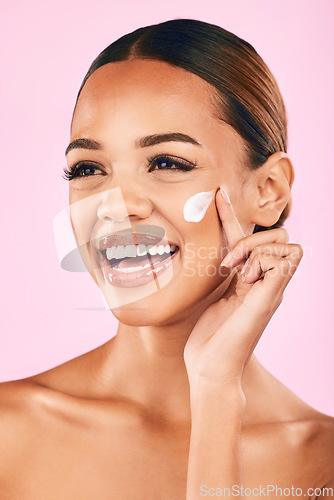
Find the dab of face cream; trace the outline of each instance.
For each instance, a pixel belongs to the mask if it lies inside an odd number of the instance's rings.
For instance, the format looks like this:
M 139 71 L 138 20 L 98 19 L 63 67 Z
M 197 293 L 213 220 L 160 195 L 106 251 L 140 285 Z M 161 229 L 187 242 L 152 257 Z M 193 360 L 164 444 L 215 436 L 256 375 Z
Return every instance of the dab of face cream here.
M 183 209 L 183 213 L 185 221 L 190 222 L 199 222 L 203 219 L 212 200 L 214 196 L 215 192 L 214 190 L 207 192 L 201 192 L 194 195 L 187 200 L 185 204 Z

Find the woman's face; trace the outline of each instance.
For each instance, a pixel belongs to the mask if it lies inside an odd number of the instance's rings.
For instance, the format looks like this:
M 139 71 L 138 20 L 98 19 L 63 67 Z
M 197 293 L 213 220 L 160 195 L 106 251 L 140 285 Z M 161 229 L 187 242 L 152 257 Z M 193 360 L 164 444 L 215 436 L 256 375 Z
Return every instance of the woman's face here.
M 247 215 L 247 186 L 252 174 L 242 162 L 243 145 L 240 136 L 228 125 L 217 119 L 210 85 L 196 75 L 163 62 L 150 60 L 133 60 L 108 64 L 95 71 L 86 82 L 78 101 L 72 122 L 71 142 L 81 139 L 70 147 L 67 156 L 69 166 L 76 176 L 70 182 L 71 219 L 80 251 L 87 266 L 117 318 L 128 324 L 166 324 L 187 317 L 218 298 L 230 280 L 219 271 L 219 264 L 228 250 L 213 197 L 205 216 L 200 222 L 187 222 L 182 212 L 186 201 L 197 193 L 215 191 L 222 185 L 227 189 L 236 214 L 245 233 L 251 233 L 254 226 Z M 132 257 L 121 258 L 127 250 Z

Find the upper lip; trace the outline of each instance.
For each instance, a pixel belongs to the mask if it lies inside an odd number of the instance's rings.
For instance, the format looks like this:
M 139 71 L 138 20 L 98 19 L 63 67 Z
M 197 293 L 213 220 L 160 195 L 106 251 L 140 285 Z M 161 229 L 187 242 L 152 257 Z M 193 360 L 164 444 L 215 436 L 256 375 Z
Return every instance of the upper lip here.
M 165 230 L 161 226 L 149 225 L 135 225 L 134 231 L 130 229 L 127 229 L 106 235 L 98 239 L 98 247 L 100 251 L 102 251 L 113 246 L 141 245 L 152 246 L 159 244 L 167 245 L 168 244 L 177 246 L 175 243 L 168 241 L 164 238 L 165 234 Z

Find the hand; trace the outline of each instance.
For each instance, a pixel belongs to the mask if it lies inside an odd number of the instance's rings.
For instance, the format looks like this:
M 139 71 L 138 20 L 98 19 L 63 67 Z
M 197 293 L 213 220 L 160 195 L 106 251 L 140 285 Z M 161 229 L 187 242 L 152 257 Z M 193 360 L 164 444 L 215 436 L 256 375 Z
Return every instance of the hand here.
M 227 268 L 232 269 L 244 263 L 244 269 L 235 273 L 230 284 L 220 300 L 209 306 L 198 321 L 185 346 L 184 357 L 189 379 L 190 385 L 206 383 L 221 386 L 222 382 L 236 384 L 240 384 L 244 367 L 272 316 L 282 301 L 285 288 L 296 270 L 303 255 L 303 248 L 297 244 L 289 244 L 287 230 L 280 228 L 261 232 L 245 236 L 233 210 L 232 204 L 226 201 L 219 190 L 216 195 L 216 206 L 227 240 L 228 246 L 231 250 L 222 263 Z

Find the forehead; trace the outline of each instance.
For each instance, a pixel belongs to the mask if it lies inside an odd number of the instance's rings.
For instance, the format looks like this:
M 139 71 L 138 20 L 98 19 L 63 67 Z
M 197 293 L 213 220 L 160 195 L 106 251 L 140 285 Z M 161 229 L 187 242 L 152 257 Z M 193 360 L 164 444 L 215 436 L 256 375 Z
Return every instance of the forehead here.
M 243 170 L 244 156 L 244 146 L 241 136 L 229 125 L 220 118 L 217 103 L 217 95 L 214 88 L 204 80 L 190 72 L 161 61 L 142 59 L 105 64 L 89 77 L 80 94 L 72 121 L 71 140 L 86 137 L 100 141 L 113 158 L 123 157 L 136 142 L 138 138 L 161 133 L 176 132 L 188 135 L 196 139 L 202 146 L 201 150 L 217 165 L 224 163 L 231 165 L 237 162 L 239 170 Z
M 79 128 L 83 125 L 94 124 L 108 115 L 115 117 L 122 114 L 135 119 L 140 116 L 158 122 L 162 119 L 167 120 L 171 118 L 184 122 L 198 122 L 203 119 L 211 118 L 219 122 L 214 116 L 214 94 L 211 86 L 204 80 L 190 72 L 160 61 L 140 59 L 110 63 L 99 68 L 90 76 L 82 90 L 75 111 L 71 128 Z

